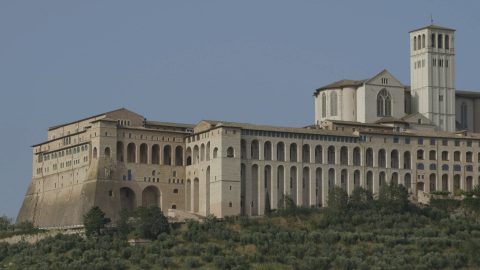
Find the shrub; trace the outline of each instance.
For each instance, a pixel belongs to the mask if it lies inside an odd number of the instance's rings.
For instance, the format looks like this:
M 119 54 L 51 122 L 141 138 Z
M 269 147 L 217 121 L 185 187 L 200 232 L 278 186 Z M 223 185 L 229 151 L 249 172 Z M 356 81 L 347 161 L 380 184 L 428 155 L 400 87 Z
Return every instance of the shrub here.
M 96 234 L 96 235 L 100 235 L 101 231 L 105 228 L 105 226 L 109 221 L 109 220 L 105 218 L 105 214 L 99 207 L 95 206 L 94 205 L 83 217 L 83 221 L 85 229 L 85 233 L 88 237 L 89 236 Z
M 134 232 L 137 237 L 150 239 L 153 240 L 157 239 L 158 236 L 163 233 L 169 233 L 170 229 L 167 218 L 166 218 L 158 207 L 153 206 L 147 208 L 143 207 L 139 207 L 135 212 Z

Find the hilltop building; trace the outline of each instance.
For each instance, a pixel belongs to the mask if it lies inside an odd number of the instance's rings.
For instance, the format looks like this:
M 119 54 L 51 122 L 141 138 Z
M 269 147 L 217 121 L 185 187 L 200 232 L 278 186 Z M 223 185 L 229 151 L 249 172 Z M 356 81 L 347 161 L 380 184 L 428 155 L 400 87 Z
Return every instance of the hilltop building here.
M 455 90 L 455 30 L 435 25 L 430 25 L 410 32 L 411 86 L 403 84 L 386 70 L 366 80 L 341 80 L 317 89 L 314 93 L 315 107 L 315 124 L 304 128 L 281 127 L 203 120 L 195 125 L 151 121 L 124 108 L 49 128 L 47 141 L 33 145 L 33 176 L 16 222 L 28 220 L 41 227 L 72 226 L 81 224 L 83 214 L 96 204 L 114 221 L 118 220 L 120 210 L 133 211 L 137 206 L 157 205 L 163 210 L 172 209 L 189 212 L 202 216 L 213 214 L 219 217 L 234 215 L 263 215 L 267 199 L 274 210 L 282 194 L 290 195 L 298 205 L 313 206 L 325 206 L 329 189 L 336 185 L 350 192 L 356 187 L 361 186 L 377 193 L 382 185 L 392 180 L 408 188 L 414 199 L 437 190 L 453 191 L 457 189 L 470 190 L 480 182 L 480 93 Z

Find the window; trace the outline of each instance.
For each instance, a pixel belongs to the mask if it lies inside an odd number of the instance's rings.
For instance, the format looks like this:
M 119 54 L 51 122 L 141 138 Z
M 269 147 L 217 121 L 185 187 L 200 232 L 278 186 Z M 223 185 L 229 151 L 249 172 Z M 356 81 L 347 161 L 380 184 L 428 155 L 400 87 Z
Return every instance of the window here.
M 433 32 L 431 35 L 431 47 L 434 48 L 435 46 L 435 35 Z
M 385 89 L 383 89 L 378 93 L 377 98 L 377 116 L 380 117 L 391 116 L 391 96 L 389 92 Z
M 98 148 L 94 147 L 93 152 L 93 158 L 96 159 L 97 157 L 97 149 Z
M 414 50 L 417 50 L 417 38 L 415 35 L 413 43 L 414 47 Z
M 423 150 L 418 150 L 417 153 L 417 159 L 419 160 L 423 160 L 424 159 L 423 154 L 424 154 Z
M 445 49 L 449 50 L 448 49 L 450 48 L 449 43 L 449 35 L 445 35 Z M 447 62 L 448 64 L 448 61 Z
M 436 144 L 436 140 L 432 138 L 430 140 L 430 145 L 435 145 Z
M 448 146 L 448 139 L 443 139 L 442 142 L 443 147 L 444 146 Z
M 326 107 L 327 103 L 326 98 L 326 94 L 324 93 L 322 93 L 322 117 L 325 118 L 326 116 Z
M 229 147 L 227 150 L 227 157 L 229 158 L 233 158 L 234 156 L 234 151 L 233 147 Z
M 443 102 L 443 95 L 439 95 L 439 101 L 442 102 Z
M 426 41 L 425 40 L 426 38 L 424 33 L 422 36 L 422 48 L 425 48 L 425 43 Z
M 405 144 L 410 144 L 410 137 L 405 137 Z
M 423 138 L 418 138 L 418 145 L 423 145 Z
M 174 189 L 173 192 L 175 194 L 177 194 L 178 193 L 178 189 Z
M 217 158 L 218 156 L 218 149 L 216 146 L 213 151 L 213 158 Z
M 337 106 L 338 102 L 337 97 L 337 93 L 335 92 L 331 92 L 330 97 L 330 116 L 337 116 Z
M 442 48 L 443 46 L 443 36 L 442 34 L 438 34 L 438 45 L 437 43 L 438 48 Z

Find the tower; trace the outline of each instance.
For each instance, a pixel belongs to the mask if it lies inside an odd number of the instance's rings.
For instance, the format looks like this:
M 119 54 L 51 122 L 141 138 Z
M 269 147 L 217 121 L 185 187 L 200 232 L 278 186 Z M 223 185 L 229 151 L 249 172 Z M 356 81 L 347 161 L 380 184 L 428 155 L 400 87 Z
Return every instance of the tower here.
M 417 29 L 410 32 L 410 60 L 411 82 L 411 90 L 413 101 L 413 111 L 421 113 L 435 124 L 439 130 L 452 132 L 456 130 L 455 119 L 455 73 L 454 30 L 432 24 L 428 26 Z

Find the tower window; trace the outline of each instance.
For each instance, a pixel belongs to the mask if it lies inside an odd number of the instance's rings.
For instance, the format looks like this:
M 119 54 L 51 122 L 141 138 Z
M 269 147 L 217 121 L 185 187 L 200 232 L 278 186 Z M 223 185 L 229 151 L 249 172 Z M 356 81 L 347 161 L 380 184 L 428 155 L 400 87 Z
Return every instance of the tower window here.
M 422 48 L 425 48 L 425 34 L 423 34 L 422 37 Z
M 443 100 L 443 95 L 439 95 L 439 101 L 442 102 Z
M 443 46 L 443 36 L 442 34 L 438 34 L 438 48 L 442 48 Z
M 431 47 L 434 48 L 435 46 L 435 35 L 433 32 L 431 35 Z
M 414 39 L 413 44 L 414 42 L 413 46 L 414 44 L 414 51 L 417 50 L 417 38 L 415 35 Z
M 449 49 L 450 48 L 449 43 L 449 35 L 445 35 L 445 49 Z
M 336 92 L 332 92 L 330 96 L 330 116 L 337 116 L 337 106 L 338 102 L 337 98 L 337 94 Z
M 326 107 L 327 103 L 326 98 L 326 94 L 324 93 L 322 93 L 322 118 L 325 118 L 326 116 Z

